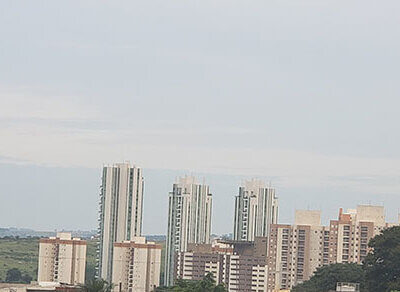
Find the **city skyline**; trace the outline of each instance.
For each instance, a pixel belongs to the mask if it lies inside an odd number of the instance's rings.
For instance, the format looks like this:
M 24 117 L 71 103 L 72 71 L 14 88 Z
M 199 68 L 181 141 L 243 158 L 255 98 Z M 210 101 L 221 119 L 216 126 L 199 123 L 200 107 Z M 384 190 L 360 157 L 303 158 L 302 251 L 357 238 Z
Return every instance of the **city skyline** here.
M 29 228 L 46 231 L 59 230 L 97 230 L 98 211 L 97 207 L 101 173 L 100 168 L 95 169 L 85 168 L 54 168 L 34 166 L 5 166 L 0 164 L 0 175 L 5 179 L 0 181 L 1 188 L 11 195 L 6 198 L 10 204 L 17 204 L 21 198 L 18 194 L 31 194 L 25 198 L 26 204 L 21 206 L 22 214 L 17 214 L 5 205 L 0 205 L 1 210 L 0 217 L 4 227 L 10 227 Z M 143 232 L 148 235 L 155 234 L 165 234 L 167 226 L 164 219 L 167 215 L 166 206 L 171 184 L 177 177 L 192 174 L 205 179 L 211 186 L 214 191 L 213 233 L 220 234 L 233 233 L 234 207 L 234 198 L 242 181 L 253 178 L 249 176 L 240 176 L 198 173 L 191 171 L 184 171 L 143 169 L 146 180 L 144 199 Z M 322 221 L 327 224 L 331 218 L 336 216 L 337 210 L 341 207 L 345 208 L 349 205 L 367 204 L 378 205 L 384 205 L 387 217 L 391 221 L 397 221 L 399 211 L 400 199 L 397 195 L 384 194 L 378 195 L 374 192 L 365 192 L 350 191 L 342 188 L 330 187 L 312 189 L 301 187 L 293 188 L 287 187 L 275 177 L 254 176 L 272 184 L 278 190 L 280 198 L 279 222 L 290 224 L 294 222 L 293 209 L 318 209 L 322 211 Z M 71 218 L 68 210 L 73 207 L 76 214 L 79 214 L 79 219 Z M 23 174 L 26 178 L 24 184 L 19 184 L 17 178 Z M 40 208 L 43 204 L 50 206 L 45 214 Z M 335 197 L 335 201 L 321 200 L 325 196 Z M 226 203 L 230 204 L 230 211 L 226 212 Z M 81 202 L 78 206 L 73 203 L 77 200 Z M 25 221 L 24 216 L 30 217 L 29 221 Z M 49 216 L 53 218 L 51 222 L 47 221 Z M 300 193 L 301 197 L 295 196 Z

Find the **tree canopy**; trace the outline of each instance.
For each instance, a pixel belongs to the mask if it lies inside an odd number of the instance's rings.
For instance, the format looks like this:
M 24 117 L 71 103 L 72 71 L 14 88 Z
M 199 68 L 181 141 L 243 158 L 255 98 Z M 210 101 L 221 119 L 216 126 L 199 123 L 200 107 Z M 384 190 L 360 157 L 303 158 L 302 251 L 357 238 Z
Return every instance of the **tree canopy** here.
M 29 283 L 32 281 L 32 277 L 27 274 L 22 275 L 21 271 L 20 270 L 16 268 L 13 268 L 8 270 L 6 275 L 5 282 L 10 283 Z
M 85 292 L 111 292 L 113 287 L 114 286 L 106 281 L 107 280 L 101 279 L 90 279 L 86 284 L 82 286 L 82 290 Z
M 396 226 L 385 230 L 379 235 L 370 240 L 369 245 L 372 250 L 367 256 L 364 262 L 364 269 L 366 272 L 366 280 L 369 291 L 383 291 L 381 292 L 400 290 L 400 227 Z
M 335 291 L 337 282 L 344 282 L 361 283 L 361 291 L 366 291 L 363 284 L 365 283 L 365 273 L 361 265 L 351 263 L 349 264 L 333 264 L 326 266 L 320 267 L 309 280 L 302 283 L 293 288 L 292 292 L 318 292 Z
M 181 279 L 177 279 L 175 285 L 171 287 L 158 287 L 155 292 L 223 292 L 227 291 L 222 284 L 216 285 L 215 281 L 211 273 L 209 273 L 200 281 L 185 280 Z

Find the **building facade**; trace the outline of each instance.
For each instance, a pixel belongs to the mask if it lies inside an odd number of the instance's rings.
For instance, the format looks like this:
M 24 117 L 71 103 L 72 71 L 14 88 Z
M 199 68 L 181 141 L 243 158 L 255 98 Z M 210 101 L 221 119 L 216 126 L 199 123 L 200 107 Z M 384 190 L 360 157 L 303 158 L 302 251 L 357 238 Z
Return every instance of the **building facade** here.
M 340 208 L 338 219 L 330 221 L 330 240 L 329 249 L 330 247 L 329 263 L 356 263 L 361 264 L 365 257 L 369 251 L 368 244 L 369 240 L 386 228 L 395 225 L 395 224 L 386 223 L 385 216 L 384 207 L 382 206 L 359 205 L 356 209 L 350 209 L 345 213 Z
M 234 234 L 234 240 L 253 241 L 257 237 L 267 237 L 269 233 L 270 224 L 276 224 L 278 216 L 278 199 L 275 193 L 275 189 L 270 187 L 266 187 L 262 181 L 255 179 L 252 180 L 245 181 L 244 186 L 239 187 L 239 193 L 235 198 Z
M 268 269 L 266 264 L 267 248 L 267 238 L 255 238 L 255 242 L 233 241 L 218 241 L 211 244 L 189 244 L 187 251 L 177 253 L 176 268 L 176 277 L 189 280 L 200 280 L 209 273 L 211 273 L 217 284 L 224 284 L 228 291 L 241 291 L 245 292 L 256 291 L 266 291 L 267 277 Z
M 329 229 L 321 225 L 320 220 L 320 211 L 309 211 L 297 210 L 295 216 L 295 225 L 273 224 L 271 227 L 271 231 L 269 239 L 268 262 L 269 271 L 268 272 L 268 287 L 267 291 L 270 292 L 281 289 L 290 289 L 297 284 L 302 282 L 308 280 L 318 267 L 328 263 L 328 253 L 327 246 L 329 242 Z
M 390 224 L 385 222 L 384 208 L 380 206 L 365 206 L 361 205 L 344 213 L 340 208 L 338 220 L 331 220 L 329 226 L 321 226 L 320 219 L 320 211 L 307 211 L 297 210 L 295 216 L 295 225 L 272 224 L 269 240 L 268 261 L 269 270 L 268 275 L 268 292 L 283 289 L 290 289 L 294 286 L 309 279 L 319 266 L 337 263 L 354 263 L 361 264 L 369 251 L 368 244 L 369 240 L 386 228 L 398 224 Z
M 78 238 L 71 238 L 71 233 L 57 233 L 57 237 L 51 237 L 47 239 L 40 239 L 39 244 L 38 278 L 38 282 L 54 282 L 75 285 L 85 283 L 86 249 L 87 245 L 85 241 Z
M 188 176 L 179 178 L 177 182 L 173 184 L 172 190 L 169 194 L 168 227 L 166 243 L 165 264 L 164 285 L 172 285 L 174 281 L 175 257 L 175 253 L 187 250 L 188 243 L 210 243 L 211 223 L 212 201 L 212 196 L 209 191 L 209 186 L 204 184 L 197 183 L 194 177 Z
M 144 182 L 141 169 L 126 163 L 117 164 L 103 167 L 102 182 L 100 196 L 99 227 L 99 239 L 98 256 L 97 275 L 102 278 L 110 282 L 112 278 L 113 250 L 114 243 L 129 240 L 137 236 L 141 236 L 142 228 L 143 190 L 144 186 Z
M 112 282 L 114 285 L 113 292 L 150 292 L 155 290 L 155 288 L 159 286 L 161 258 L 161 252 L 162 246 L 153 242 L 146 242 L 145 237 L 135 237 L 130 241 L 126 241 L 118 243 L 114 243 L 113 272 L 112 277 Z

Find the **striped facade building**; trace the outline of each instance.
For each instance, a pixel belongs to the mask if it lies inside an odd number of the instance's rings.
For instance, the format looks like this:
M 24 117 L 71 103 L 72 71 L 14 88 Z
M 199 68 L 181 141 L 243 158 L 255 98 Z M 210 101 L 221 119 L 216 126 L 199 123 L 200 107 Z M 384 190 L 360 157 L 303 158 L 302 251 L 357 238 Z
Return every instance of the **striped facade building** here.
M 98 253 L 97 276 L 111 282 L 112 279 L 114 243 L 126 241 L 141 235 L 142 231 L 142 213 L 144 181 L 142 175 L 142 171 L 140 168 L 133 166 L 128 163 L 120 163 L 103 167 L 102 182 L 100 196 L 99 227 L 99 240 Z
M 262 181 L 253 178 L 252 180 L 246 181 L 243 186 L 239 187 L 239 193 L 235 198 L 234 234 L 234 240 L 250 241 L 254 241 L 255 237 L 267 237 L 269 233 L 270 224 L 276 224 L 278 216 L 278 199 L 275 193 L 275 189 L 270 187 L 266 187 Z
M 196 244 L 210 243 L 212 202 L 212 196 L 209 190 L 209 186 L 204 184 L 198 184 L 193 176 L 180 177 L 177 182 L 173 184 L 172 190 L 169 194 L 168 225 L 165 256 L 165 264 L 164 285 L 170 286 L 174 283 L 175 259 L 176 252 L 186 251 L 189 243 L 198 243 Z

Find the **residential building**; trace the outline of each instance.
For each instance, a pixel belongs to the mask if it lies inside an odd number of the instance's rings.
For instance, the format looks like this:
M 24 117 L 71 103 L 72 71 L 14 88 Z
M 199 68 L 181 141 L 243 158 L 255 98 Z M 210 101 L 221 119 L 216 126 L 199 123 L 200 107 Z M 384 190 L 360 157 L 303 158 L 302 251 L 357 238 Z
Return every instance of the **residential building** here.
M 357 263 L 361 264 L 368 252 L 369 252 L 368 243 L 371 238 L 378 234 L 384 229 L 393 225 L 385 222 L 385 216 L 384 207 L 382 206 L 359 205 L 356 209 L 349 209 L 345 214 L 341 208 L 339 212 L 338 220 L 330 220 L 330 242 L 329 246 L 330 250 L 329 261 L 331 263 Z
M 254 242 L 236 241 L 229 241 L 221 240 L 217 241 L 212 244 L 189 244 L 186 252 L 177 252 L 176 267 L 176 277 L 189 280 L 200 280 L 210 272 L 218 284 L 224 284 L 228 291 L 239 291 L 243 292 L 252 291 L 266 291 L 268 269 L 266 264 L 267 248 L 267 238 L 256 237 Z
M 328 228 L 321 226 L 320 217 L 320 211 L 312 211 L 296 210 L 294 225 L 274 224 L 271 227 L 271 231 L 269 239 L 268 264 L 269 269 L 268 276 L 268 292 L 270 292 L 281 289 L 290 289 L 295 285 L 309 279 L 316 269 L 318 267 L 324 264 L 324 259 L 327 264 L 328 254 L 324 248 L 329 240 L 329 232 Z
M 385 222 L 384 207 L 359 205 L 356 209 L 350 209 L 345 213 L 340 208 L 338 219 L 330 221 L 329 227 L 321 226 L 320 211 L 310 211 L 296 210 L 294 225 L 275 224 L 271 225 L 271 231 L 269 239 L 268 262 L 269 269 L 268 276 L 268 292 L 281 289 L 290 289 L 294 286 L 309 279 L 319 266 L 337 263 L 356 263 L 361 264 L 369 251 L 368 244 L 369 240 L 386 228 L 397 224 Z
M 245 182 L 244 185 L 239 187 L 239 193 L 235 198 L 234 234 L 234 240 L 253 241 L 257 237 L 268 237 L 270 225 L 277 223 L 278 213 L 278 199 L 275 193 L 275 189 L 269 186 L 265 186 L 261 180 L 253 179 Z
M 195 178 L 191 176 L 180 177 L 173 185 L 172 191 L 169 194 L 168 225 L 166 244 L 164 285 L 172 285 L 174 281 L 175 253 L 178 252 L 186 251 L 189 243 L 198 243 L 196 244 L 210 243 L 211 222 L 212 200 L 212 196 L 209 191 L 209 186 L 204 184 L 197 183 Z
M 51 237 L 47 239 L 40 239 L 39 244 L 38 278 L 38 282 L 54 282 L 66 284 L 81 284 L 85 282 L 86 249 L 86 241 L 75 238 L 71 238 L 71 233 L 57 233 L 57 237 Z
M 141 169 L 128 163 L 119 163 L 103 167 L 102 182 L 100 193 L 99 232 L 98 261 L 97 272 L 98 276 L 110 282 L 112 279 L 113 247 L 115 242 L 123 242 L 137 236 L 141 236 L 142 228 L 142 216 L 143 194 L 144 183 Z
M 159 286 L 160 275 L 161 253 L 162 246 L 153 242 L 146 242 L 145 237 L 135 237 L 130 241 L 118 242 L 114 243 L 113 269 L 112 282 L 114 285 L 113 292 L 150 292 L 155 290 L 155 288 Z

